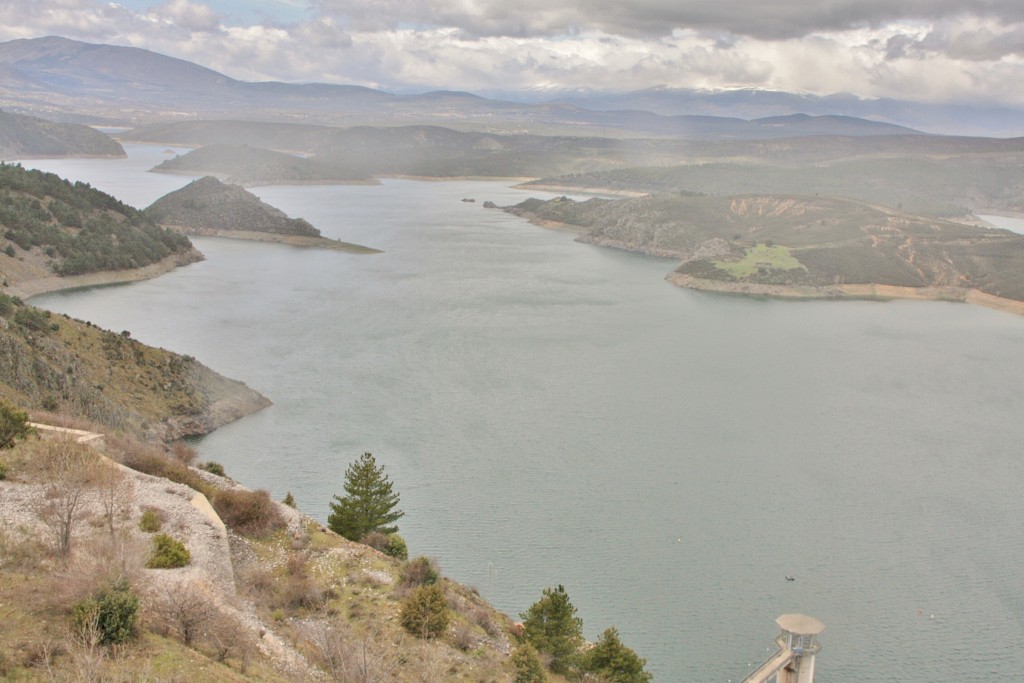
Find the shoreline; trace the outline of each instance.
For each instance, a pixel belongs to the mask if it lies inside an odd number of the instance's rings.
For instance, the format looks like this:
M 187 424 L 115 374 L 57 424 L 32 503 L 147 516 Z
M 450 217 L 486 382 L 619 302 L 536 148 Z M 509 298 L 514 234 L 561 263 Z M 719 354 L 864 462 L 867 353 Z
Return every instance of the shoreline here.
M 966 303 L 1013 314 L 1024 315 L 1024 301 L 1004 298 L 972 288 L 949 286 L 908 287 L 873 283 L 818 286 L 802 285 L 775 285 L 702 279 L 672 271 L 664 277 L 666 281 L 681 288 L 743 296 L 799 300 L 868 300 L 885 301 L 894 299 Z M 579 233 L 578 242 L 655 257 L 680 259 L 678 254 L 638 249 L 621 242 L 588 238 L 587 229 L 579 226 L 522 215 L 531 224 L 547 229 Z
M 776 285 L 708 280 L 673 272 L 665 277 L 666 281 L 681 288 L 745 296 L 802 300 L 837 300 L 841 299 L 886 301 L 895 299 L 967 303 L 999 311 L 1024 315 L 1024 301 L 1008 299 L 969 288 L 949 286 L 912 287 L 876 284 L 854 284 L 819 286 Z
M 514 189 L 529 190 L 535 190 L 549 192 L 562 192 L 597 195 L 606 195 L 633 198 L 648 196 L 653 193 L 648 192 L 628 190 L 618 190 L 606 188 L 571 186 L 566 186 L 554 184 L 534 184 L 522 183 L 513 187 Z
M 141 281 L 158 277 L 179 267 L 202 261 L 206 258 L 194 247 L 188 252 L 169 256 L 159 261 L 140 268 L 121 271 L 104 271 L 72 276 L 49 276 L 26 280 L 12 284 L 5 288 L 5 293 L 26 300 L 39 295 L 60 291 Z
M 380 254 L 382 250 L 320 236 L 292 235 L 251 231 L 220 230 L 209 228 L 199 229 L 167 224 L 162 224 L 163 227 L 188 236 L 205 237 L 211 237 L 258 242 L 280 244 L 297 247 L 308 248 L 319 248 L 356 254 Z

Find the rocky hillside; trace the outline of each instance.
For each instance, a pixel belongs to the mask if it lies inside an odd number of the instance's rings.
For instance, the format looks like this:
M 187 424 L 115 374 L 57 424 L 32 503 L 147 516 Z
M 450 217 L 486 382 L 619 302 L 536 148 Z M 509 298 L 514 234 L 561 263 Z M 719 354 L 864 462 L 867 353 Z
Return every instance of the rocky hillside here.
M 237 185 L 226 184 L 211 176 L 206 176 L 160 198 L 145 210 L 145 214 L 156 223 L 180 228 L 185 231 L 201 234 L 203 230 L 228 231 L 248 231 L 314 237 L 320 237 L 320 231 L 303 219 L 292 219 L 279 210 L 263 202 L 256 196 Z
M 615 201 L 595 199 L 580 203 L 564 198 L 549 201 L 529 200 L 506 210 L 532 219 L 579 226 L 582 241 L 683 260 L 677 272 L 695 279 L 729 283 L 814 287 L 873 284 L 910 288 L 947 287 L 975 290 L 998 297 L 1024 302 L 1024 237 L 1004 230 L 989 229 L 918 216 L 847 200 L 819 197 L 764 195 L 708 197 L 675 193 Z
M 125 153 L 120 144 L 108 136 L 88 126 L 76 124 L 51 122 L 40 118 L 0 111 L 0 159 L 53 156 L 68 157 L 124 157 Z
M 422 557 L 409 563 L 337 536 L 297 510 L 188 464 L 195 453 L 180 445 L 170 453 L 130 440 L 106 435 L 105 456 L 75 444 L 30 440 L 0 454 L 0 569 L 0 679 L 24 681 L 192 681 L 202 683 L 287 681 L 504 682 L 513 680 L 511 621 L 468 588 L 441 576 L 435 563 Z M 443 602 L 449 625 L 428 639 L 412 634 L 402 624 L 407 601 L 428 583 Z M 75 499 L 74 515 L 66 524 L 52 516 L 45 500 L 62 502 Z M 181 545 L 173 554 L 156 551 L 159 538 Z M 57 539 L 64 528 L 69 533 L 63 550 Z M 95 624 L 81 617 L 98 610 Z
M 269 405 L 268 400 L 242 383 L 225 378 L 190 357 L 145 345 L 131 338 L 130 331 L 117 333 L 103 330 L 91 324 L 25 305 L 19 300 L 0 293 L 0 397 L 25 408 L 84 418 L 142 438 L 164 440 L 208 433 L 215 428 Z

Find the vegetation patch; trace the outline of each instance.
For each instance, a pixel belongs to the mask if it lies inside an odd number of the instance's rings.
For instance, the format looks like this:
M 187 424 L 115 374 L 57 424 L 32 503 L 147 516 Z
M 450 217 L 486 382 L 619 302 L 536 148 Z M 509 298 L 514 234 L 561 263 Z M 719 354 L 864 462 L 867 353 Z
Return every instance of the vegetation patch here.
M 737 279 L 746 278 L 758 273 L 774 270 L 794 270 L 798 269 L 807 270 L 791 252 L 789 248 L 777 245 L 757 244 L 747 249 L 744 257 L 738 261 L 715 261 L 713 265 Z
M 146 568 L 157 569 L 167 569 L 184 567 L 191 562 L 191 554 L 182 542 L 166 534 L 159 534 L 153 537 L 153 551 L 146 564 Z

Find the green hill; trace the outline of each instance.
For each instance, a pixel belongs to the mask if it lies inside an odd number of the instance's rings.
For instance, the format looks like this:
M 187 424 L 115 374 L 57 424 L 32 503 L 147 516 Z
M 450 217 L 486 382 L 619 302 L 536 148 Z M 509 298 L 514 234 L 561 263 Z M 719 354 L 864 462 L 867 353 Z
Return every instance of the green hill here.
M 21 157 L 76 156 L 124 157 L 125 153 L 120 144 L 105 134 L 85 125 L 53 122 L 39 118 L 0 111 L 0 158 L 8 159 Z
M 73 276 L 104 271 L 116 271 L 142 268 L 172 257 L 199 259 L 187 237 L 158 227 L 141 212 L 84 183 L 72 183 L 53 174 L 24 169 L 19 165 L 0 164 L 0 270 L 5 278 L 4 286 L 49 275 Z

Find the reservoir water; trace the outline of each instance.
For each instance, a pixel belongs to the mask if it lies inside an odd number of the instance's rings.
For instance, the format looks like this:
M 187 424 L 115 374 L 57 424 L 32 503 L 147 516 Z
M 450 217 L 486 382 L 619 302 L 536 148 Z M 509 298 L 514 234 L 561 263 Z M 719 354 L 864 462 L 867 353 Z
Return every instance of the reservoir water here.
M 413 553 L 434 556 L 448 576 L 469 584 L 510 615 L 524 611 L 547 586 L 564 584 L 591 638 L 611 624 L 648 662 L 658 682 L 739 680 L 769 652 L 778 614 L 802 611 L 826 623 L 817 673 L 820 681 L 891 681 L 1016 680 L 1024 669 L 1024 400 L 1024 318 L 961 304 L 910 302 L 792 302 L 731 297 L 677 289 L 662 281 L 673 263 L 576 243 L 571 234 L 546 230 L 480 205 L 486 199 L 505 205 L 529 196 L 502 183 L 386 180 L 379 186 L 261 187 L 253 191 L 290 215 L 305 217 L 329 236 L 385 250 L 372 257 L 209 238 L 193 240 L 208 259 L 145 283 L 39 296 L 32 302 L 194 357 L 270 396 L 275 405 L 207 436 L 198 445 L 202 458 L 222 462 L 233 477 L 280 497 L 291 490 L 303 511 L 323 520 L 348 463 L 369 450 L 384 464 L 402 497 L 401 530 Z M 128 160 L 24 161 L 95 186 L 142 207 L 188 179 L 143 173 L 161 159 L 161 148 L 130 147 Z

